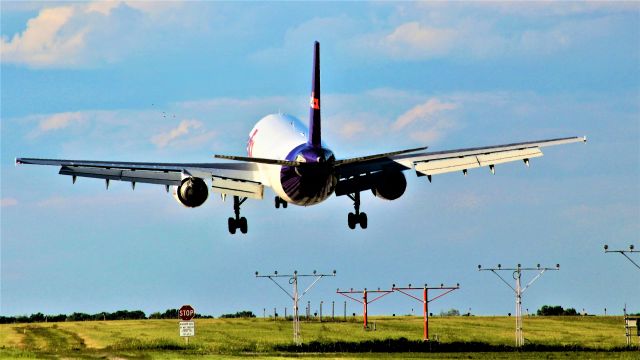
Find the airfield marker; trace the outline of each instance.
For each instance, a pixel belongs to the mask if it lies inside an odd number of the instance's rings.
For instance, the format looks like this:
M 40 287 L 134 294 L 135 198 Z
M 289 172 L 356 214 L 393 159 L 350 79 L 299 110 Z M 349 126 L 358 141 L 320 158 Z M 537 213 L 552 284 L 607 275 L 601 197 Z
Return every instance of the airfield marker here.
M 340 291 L 340 289 L 337 289 L 336 293 L 346 297 L 359 303 L 363 304 L 363 326 L 364 330 L 368 330 L 368 304 L 372 303 L 389 294 L 393 292 L 393 290 L 380 290 L 378 287 L 378 290 L 367 290 L 365 287 L 364 290 L 355 290 L 351 289 L 348 291 Z M 368 300 L 368 293 L 381 293 L 382 295 L 377 296 L 372 300 Z M 359 294 L 362 293 L 362 301 L 349 295 L 350 294 Z M 345 303 L 345 319 L 346 317 L 346 301 Z
M 522 268 L 519 263 L 516 268 L 502 268 L 500 264 L 498 264 L 497 268 L 484 268 L 480 265 L 478 265 L 478 271 L 491 271 L 497 276 L 510 288 L 514 291 L 516 299 L 516 328 L 515 332 L 516 342 L 516 347 L 524 346 L 524 340 L 522 320 L 522 295 L 534 282 L 540 278 L 545 271 L 550 270 L 559 270 L 560 265 L 557 263 L 555 268 L 551 268 L 547 267 L 543 268 L 538 263 L 536 268 Z M 521 275 L 522 271 L 538 271 L 538 274 L 528 283 L 522 289 L 521 282 Z M 516 282 L 516 288 L 512 287 L 504 278 L 497 273 L 497 271 L 513 271 L 513 277 Z
M 628 250 L 610 250 L 608 249 L 608 245 L 604 245 L 605 254 L 606 253 L 619 253 L 623 255 L 625 257 L 634 265 L 639 269 L 640 269 L 640 265 L 633 260 L 632 258 L 627 255 L 627 253 L 640 253 L 640 251 L 638 250 L 634 250 L 634 245 L 630 245 Z
M 276 270 L 273 275 L 259 275 L 258 271 L 255 272 L 256 278 L 268 278 L 282 290 L 287 296 L 293 300 L 293 340 L 296 345 L 301 345 L 302 342 L 300 334 L 300 327 L 298 302 L 321 278 L 329 276 L 336 276 L 336 270 L 333 270 L 332 274 L 318 274 L 314 269 L 313 274 L 298 274 L 296 269 L 293 274 L 280 274 L 280 276 Z M 300 295 L 298 291 L 298 277 L 314 277 L 315 279 Z M 289 284 L 293 285 L 293 294 L 290 293 L 274 279 L 278 278 L 289 278 Z M 308 319 L 309 306 L 308 304 L 307 313 L 307 317 Z
M 428 324 L 428 319 L 429 315 L 428 310 L 428 303 L 446 295 L 451 292 L 460 288 L 458 283 L 455 287 L 446 287 L 441 284 L 440 287 L 428 287 L 426 283 L 423 287 L 411 287 L 411 286 L 403 288 L 397 288 L 394 283 L 391 290 L 397 291 L 418 301 L 423 303 L 423 341 L 429 341 Z M 428 290 L 441 290 L 445 292 L 431 299 L 428 298 Z M 413 290 L 423 290 L 423 298 L 421 299 L 407 292 Z

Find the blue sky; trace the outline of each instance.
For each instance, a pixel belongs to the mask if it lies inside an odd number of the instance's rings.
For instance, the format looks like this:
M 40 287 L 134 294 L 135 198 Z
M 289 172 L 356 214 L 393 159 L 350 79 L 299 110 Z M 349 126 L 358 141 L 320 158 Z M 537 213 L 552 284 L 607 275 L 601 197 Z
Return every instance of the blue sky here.
M 525 294 L 524 307 L 532 311 L 546 304 L 585 309 L 588 313 L 620 312 L 626 302 L 631 310 L 640 311 L 638 271 L 620 255 L 603 253 L 602 244 L 621 249 L 638 242 L 640 221 L 640 6 L 636 3 L 332 3 L 129 3 L 30 3 L 2 1 L 1 126 L 1 282 L 1 314 L 93 312 L 135 309 L 153 312 L 190 303 L 200 312 L 217 315 L 237 311 L 292 307 L 276 286 L 253 276 L 253 272 L 338 271 L 338 277 L 322 280 L 307 298 L 316 310 L 319 302 L 344 301 L 335 294 L 335 288 L 388 287 L 392 284 L 460 283 L 462 289 L 430 305 L 433 312 L 451 308 L 482 314 L 514 313 L 511 291 L 492 274 L 476 271 L 477 265 L 561 265 L 561 271 L 546 274 Z M 102 181 L 81 178 L 74 186 L 53 167 L 13 166 L 16 156 L 107 160 L 207 162 L 217 153 L 243 155 L 249 130 L 263 115 L 283 111 L 307 120 L 313 40 L 321 41 L 324 138 L 340 158 L 426 145 L 435 150 L 587 134 L 590 142 L 550 148 L 527 169 L 521 164 L 498 165 L 495 176 L 485 169 L 434 177 L 433 184 L 409 174 L 407 193 L 391 203 L 363 193 L 363 209 L 369 216 L 368 230 L 349 231 L 346 219 L 352 203 L 347 197 L 332 198 L 315 207 L 275 209 L 271 200 L 246 202 L 242 212 L 249 220 L 249 235 L 230 236 L 225 221 L 232 213 L 232 204 L 213 195 L 200 209 L 184 209 L 159 186 L 112 183 L 107 192 Z M 370 314 L 410 313 L 418 304 L 396 294 L 371 305 Z M 361 311 L 359 304 L 349 303 L 348 313 Z

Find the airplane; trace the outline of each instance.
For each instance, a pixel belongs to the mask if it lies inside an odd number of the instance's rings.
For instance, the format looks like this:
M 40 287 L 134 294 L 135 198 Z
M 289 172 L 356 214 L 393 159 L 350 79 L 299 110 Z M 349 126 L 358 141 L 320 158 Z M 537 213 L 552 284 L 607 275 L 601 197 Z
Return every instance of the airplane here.
M 288 204 L 307 206 L 319 204 L 332 195 L 347 196 L 353 201 L 354 211 L 348 213 L 347 222 L 349 229 L 368 228 L 367 214 L 360 211 L 360 192 L 370 190 L 376 197 L 387 200 L 396 200 L 404 194 L 407 184 L 404 171 L 413 170 L 418 177 L 425 176 L 431 183 L 433 175 L 459 171 L 466 175 L 469 169 L 487 167 L 495 175 L 495 165 L 520 160 L 528 167 L 531 159 L 543 156 L 542 147 L 586 141 L 586 137 L 567 137 L 490 146 L 431 152 L 424 152 L 428 147 L 422 147 L 358 157 L 338 159 L 321 138 L 320 49 L 317 40 L 314 46 L 309 122 L 307 128 L 298 118 L 285 114 L 270 114 L 259 120 L 251 130 L 247 145 L 247 156 L 214 155 L 213 157 L 229 161 L 213 163 L 158 163 L 16 158 L 16 164 L 27 164 L 60 166 L 59 174 L 71 176 L 73 184 L 80 177 L 104 179 L 108 190 L 110 180 L 130 182 L 133 189 L 137 183 L 159 184 L 170 190 L 177 201 L 188 208 L 200 207 L 207 199 L 210 191 L 220 193 L 223 199 L 228 195 L 233 197 L 234 216 L 228 218 L 228 232 L 234 235 L 237 230 L 246 235 L 248 229 L 247 219 L 240 214 L 241 206 L 248 199 L 263 199 L 265 186 L 271 188 L 275 194 L 274 207 L 286 208 Z

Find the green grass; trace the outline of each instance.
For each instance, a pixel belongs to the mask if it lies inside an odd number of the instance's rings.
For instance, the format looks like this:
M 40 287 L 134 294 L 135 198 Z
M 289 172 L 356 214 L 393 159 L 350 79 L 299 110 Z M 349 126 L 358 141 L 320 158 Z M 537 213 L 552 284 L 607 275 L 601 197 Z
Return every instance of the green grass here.
M 102 321 L 0 325 L 0 358 L 117 358 L 164 359 L 194 357 L 281 357 L 311 358 L 315 357 L 348 358 L 388 357 L 453 358 L 459 357 L 472 358 L 576 358 L 588 351 L 588 358 L 616 358 L 625 359 L 640 358 L 638 351 L 620 351 L 626 345 L 622 317 L 532 317 L 524 319 L 524 330 L 527 348 L 520 352 L 513 352 L 515 319 L 510 317 L 436 317 L 429 320 L 431 338 L 437 336 L 441 343 L 438 353 L 421 352 L 427 349 L 422 342 L 422 318 L 401 316 L 397 317 L 374 317 L 369 320 L 376 323 L 377 331 L 363 331 L 361 322 L 301 322 L 302 338 L 306 345 L 301 348 L 292 346 L 292 322 L 263 319 L 196 319 L 196 334 L 187 345 L 178 335 L 178 320 Z M 463 349 L 477 351 L 460 353 Z M 370 353 L 381 350 L 385 353 Z

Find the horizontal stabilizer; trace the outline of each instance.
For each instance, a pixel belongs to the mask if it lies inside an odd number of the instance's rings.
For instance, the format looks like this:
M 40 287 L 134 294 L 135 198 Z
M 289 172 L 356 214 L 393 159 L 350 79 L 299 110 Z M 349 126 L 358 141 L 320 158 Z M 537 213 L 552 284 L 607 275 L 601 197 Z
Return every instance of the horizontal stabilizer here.
M 305 164 L 297 161 L 281 160 L 261 158 L 247 157 L 238 156 L 222 155 L 214 155 L 215 158 L 222 159 L 237 161 L 242 161 L 246 162 L 268 164 L 273 165 L 290 166 L 295 167 L 300 166 Z
M 419 147 L 415 148 L 397 151 L 372 155 L 360 157 L 338 160 L 334 163 L 338 166 L 354 163 L 360 162 L 364 162 L 372 160 L 400 155 L 425 150 L 429 147 Z

